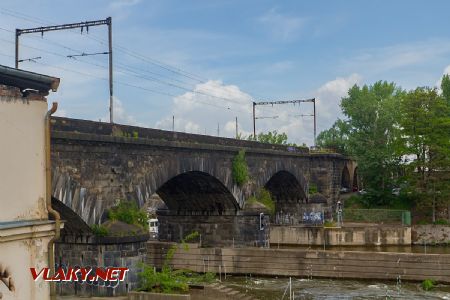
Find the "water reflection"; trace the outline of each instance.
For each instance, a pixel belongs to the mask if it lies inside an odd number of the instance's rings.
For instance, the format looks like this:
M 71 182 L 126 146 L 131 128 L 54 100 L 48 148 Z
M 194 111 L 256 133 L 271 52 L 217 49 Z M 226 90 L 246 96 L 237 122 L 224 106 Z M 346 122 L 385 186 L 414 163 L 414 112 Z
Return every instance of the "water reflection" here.
M 309 300 L 342 299 L 446 299 L 450 299 L 450 286 L 439 285 L 434 290 L 426 292 L 422 290 L 420 283 L 403 282 L 399 280 L 392 282 L 362 281 L 350 280 L 314 279 L 292 279 L 292 288 L 296 300 L 305 299 Z M 262 300 L 281 299 L 286 288 L 289 282 L 289 278 L 265 278 L 243 277 L 230 277 L 225 284 L 235 289 Z M 290 299 L 287 294 L 284 299 Z

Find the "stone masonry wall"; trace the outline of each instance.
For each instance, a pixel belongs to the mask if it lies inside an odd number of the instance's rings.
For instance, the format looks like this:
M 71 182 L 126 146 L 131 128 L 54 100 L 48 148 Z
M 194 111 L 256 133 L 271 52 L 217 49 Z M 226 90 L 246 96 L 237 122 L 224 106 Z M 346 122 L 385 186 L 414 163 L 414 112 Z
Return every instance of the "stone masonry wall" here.
M 138 275 L 139 269 L 138 265 L 143 262 L 146 255 L 145 239 L 143 240 L 135 239 L 134 242 L 106 244 L 74 243 L 57 243 L 55 247 L 55 261 L 58 266 L 66 267 L 70 266 L 93 267 L 128 267 L 129 271 L 126 276 L 124 281 L 119 283 L 98 282 L 84 283 L 81 284 L 77 282 L 59 283 L 57 285 L 58 294 L 63 295 L 96 296 L 109 296 L 126 295 L 127 291 L 138 288 Z
M 159 240 L 168 241 L 180 241 L 187 235 L 195 231 L 199 232 L 201 235 L 200 241 L 202 246 L 233 246 L 237 247 L 246 246 L 264 246 L 268 242 L 270 230 L 269 225 L 269 215 L 264 215 L 264 230 L 260 230 L 259 219 L 259 214 L 235 215 L 215 216 L 211 218 L 207 216 L 176 216 L 166 215 L 159 213 L 158 218 L 160 224 L 159 229 Z

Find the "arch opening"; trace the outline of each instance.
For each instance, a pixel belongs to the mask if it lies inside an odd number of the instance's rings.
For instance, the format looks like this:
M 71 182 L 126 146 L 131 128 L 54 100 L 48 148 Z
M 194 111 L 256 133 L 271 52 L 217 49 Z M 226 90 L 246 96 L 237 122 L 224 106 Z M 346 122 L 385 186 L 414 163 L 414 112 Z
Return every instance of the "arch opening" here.
M 198 171 L 190 171 L 178 175 L 172 178 L 162 185 L 156 192 L 165 203 L 169 212 L 178 215 L 235 215 L 239 206 L 233 195 L 226 186 L 222 184 L 219 180 L 210 174 Z
M 294 175 L 289 172 L 285 171 L 279 171 L 271 177 L 269 181 L 266 183 L 265 187 L 271 194 L 275 202 L 276 211 L 285 210 L 289 210 L 290 204 L 297 203 L 307 203 L 307 197 L 303 187 Z

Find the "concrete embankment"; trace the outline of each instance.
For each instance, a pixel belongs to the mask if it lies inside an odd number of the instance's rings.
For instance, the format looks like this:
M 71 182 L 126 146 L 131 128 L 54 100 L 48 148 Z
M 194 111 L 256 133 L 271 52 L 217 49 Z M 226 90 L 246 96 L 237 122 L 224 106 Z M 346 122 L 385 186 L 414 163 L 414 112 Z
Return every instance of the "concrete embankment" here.
M 189 269 L 199 272 L 208 271 L 242 275 L 247 274 L 270 276 L 290 276 L 312 278 L 316 277 L 397 280 L 400 275 L 403 280 L 421 281 L 425 279 L 431 279 L 441 282 L 450 283 L 450 255 L 442 254 L 428 254 L 406 253 L 378 252 L 346 251 L 327 251 L 288 249 L 236 248 L 198 248 L 196 244 L 191 244 L 188 251 L 180 249 L 176 252 L 171 265 L 176 269 Z M 159 242 L 147 242 L 147 263 L 161 268 L 165 255 L 171 244 Z
M 340 228 L 309 227 L 301 226 L 271 226 L 270 231 L 270 243 L 273 245 L 312 245 L 321 246 L 325 244 L 327 246 L 373 246 L 396 245 L 411 245 L 411 227 L 399 226 L 376 225 L 364 224 L 363 226 L 359 225 L 350 225 Z
M 450 226 L 446 225 L 429 225 L 414 225 L 412 228 L 412 232 L 413 244 L 421 244 L 419 245 L 428 244 L 450 244 Z

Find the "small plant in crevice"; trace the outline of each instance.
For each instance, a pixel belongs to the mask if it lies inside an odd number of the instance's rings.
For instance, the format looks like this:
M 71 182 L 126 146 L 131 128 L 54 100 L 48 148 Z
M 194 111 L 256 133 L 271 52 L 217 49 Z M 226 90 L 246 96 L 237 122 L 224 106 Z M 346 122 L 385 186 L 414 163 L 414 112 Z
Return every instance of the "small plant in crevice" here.
M 247 182 L 249 178 L 248 170 L 248 166 L 246 161 L 245 158 L 245 150 L 240 150 L 236 156 L 234 157 L 232 165 L 232 171 L 233 181 L 239 186 L 241 186 Z
M 425 279 L 422 283 L 421 285 L 423 290 L 428 291 L 434 288 L 436 283 L 434 280 L 430 279 Z

